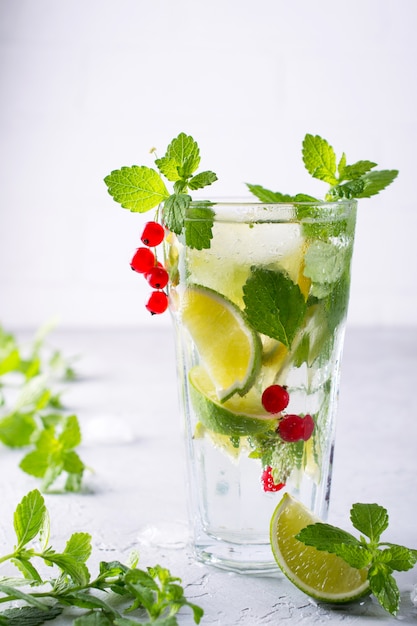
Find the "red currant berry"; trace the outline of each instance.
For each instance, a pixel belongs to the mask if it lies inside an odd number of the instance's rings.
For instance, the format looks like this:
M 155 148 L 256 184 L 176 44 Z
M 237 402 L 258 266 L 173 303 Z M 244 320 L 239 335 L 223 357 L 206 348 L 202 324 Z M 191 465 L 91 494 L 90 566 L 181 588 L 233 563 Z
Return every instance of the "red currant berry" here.
M 286 388 L 279 385 L 272 385 L 267 388 L 263 392 L 261 400 L 265 410 L 273 414 L 278 413 L 282 411 L 288 406 L 289 400 L 289 395 Z
M 163 289 L 167 285 L 169 278 L 168 273 L 164 267 L 155 266 L 149 270 L 146 275 L 146 279 L 151 287 L 158 289 Z
M 303 420 L 304 431 L 303 436 L 304 441 L 307 441 L 311 436 L 314 430 L 315 426 L 314 421 L 311 415 L 307 414 L 306 414 Z
M 285 487 L 285 483 L 280 483 L 276 484 L 273 479 L 272 474 L 272 470 L 271 466 L 267 466 L 264 470 L 262 474 L 261 481 L 262 479 L 263 488 L 265 492 L 276 492 L 280 490 Z
M 163 291 L 153 291 L 146 305 L 146 308 L 152 315 L 164 313 L 168 306 L 168 298 L 167 294 Z
M 293 442 L 302 440 L 307 441 L 311 436 L 315 427 L 314 421 L 311 415 L 308 414 L 303 417 L 296 415 L 286 415 L 279 423 L 277 431 L 283 440 L 287 442 Z
M 289 414 L 284 417 L 279 423 L 277 431 L 281 438 L 286 442 L 295 442 L 303 439 L 304 429 L 303 418 L 298 415 Z
M 152 221 L 146 223 L 144 229 L 142 233 L 141 240 L 143 244 L 150 247 L 154 247 L 158 245 L 163 241 L 165 234 L 164 228 L 157 222 Z
M 149 271 L 155 264 L 155 256 L 149 248 L 141 247 L 136 250 L 130 264 L 132 269 L 137 272 L 141 273 L 145 273 Z

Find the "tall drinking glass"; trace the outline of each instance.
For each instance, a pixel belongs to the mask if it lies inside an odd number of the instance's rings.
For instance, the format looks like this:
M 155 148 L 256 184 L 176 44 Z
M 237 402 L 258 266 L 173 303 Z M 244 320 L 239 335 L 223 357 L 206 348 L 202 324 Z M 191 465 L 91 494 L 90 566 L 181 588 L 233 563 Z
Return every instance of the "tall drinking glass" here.
M 180 394 L 184 423 L 188 469 L 189 511 L 193 548 L 197 559 L 232 571 L 265 573 L 276 568 L 269 541 L 269 526 L 272 513 L 285 490 L 300 500 L 322 519 L 326 517 L 330 492 L 340 365 L 349 295 L 350 273 L 356 214 L 356 200 L 331 202 L 275 204 L 251 203 L 192 203 L 186 213 L 183 235 L 167 237 L 166 260 L 170 275 L 170 306 L 175 326 Z

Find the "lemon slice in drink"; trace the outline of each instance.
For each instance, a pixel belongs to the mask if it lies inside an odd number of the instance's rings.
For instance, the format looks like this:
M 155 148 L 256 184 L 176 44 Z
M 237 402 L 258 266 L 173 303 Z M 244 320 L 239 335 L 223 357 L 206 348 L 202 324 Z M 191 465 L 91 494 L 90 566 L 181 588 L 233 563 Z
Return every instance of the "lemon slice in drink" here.
M 276 419 L 271 420 L 271 414 L 266 412 L 263 408 L 260 394 L 253 388 L 243 397 L 237 395 L 222 403 L 218 400 L 215 387 L 210 377 L 202 366 L 196 366 L 190 372 L 189 376 L 191 401 L 198 418 L 206 428 L 220 434 L 238 437 L 252 435 L 276 428 L 277 423 Z
M 320 521 L 306 507 L 286 493 L 275 510 L 271 521 L 270 532 L 271 545 L 274 556 L 283 573 L 302 591 L 320 601 L 330 603 L 346 603 L 359 598 L 369 593 L 369 584 L 367 580 L 367 569 L 356 569 L 347 564 L 344 560 L 334 554 L 320 551 L 313 547 L 307 546 L 295 538 L 298 532 L 306 526 Z
M 201 360 L 214 384 L 218 399 L 224 401 L 236 392 L 243 394 L 251 387 L 260 367 L 261 359 L 261 344 L 258 334 L 247 325 L 239 308 L 230 301 L 217 292 L 205 287 L 197 285 L 192 285 L 187 287 L 183 297 L 181 312 L 183 325 L 188 329 L 195 344 Z

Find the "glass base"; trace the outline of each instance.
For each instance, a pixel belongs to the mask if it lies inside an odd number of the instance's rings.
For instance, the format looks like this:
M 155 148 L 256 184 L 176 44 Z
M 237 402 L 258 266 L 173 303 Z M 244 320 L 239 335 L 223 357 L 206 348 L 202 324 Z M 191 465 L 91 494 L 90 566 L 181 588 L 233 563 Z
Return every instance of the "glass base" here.
M 203 541 L 201 537 L 198 544 L 194 544 L 193 549 L 195 558 L 199 561 L 205 564 L 214 566 L 221 569 L 241 574 L 264 575 L 273 575 L 281 572 L 273 556 L 269 543 L 255 544 L 241 544 L 224 541 L 219 541 L 207 535 Z

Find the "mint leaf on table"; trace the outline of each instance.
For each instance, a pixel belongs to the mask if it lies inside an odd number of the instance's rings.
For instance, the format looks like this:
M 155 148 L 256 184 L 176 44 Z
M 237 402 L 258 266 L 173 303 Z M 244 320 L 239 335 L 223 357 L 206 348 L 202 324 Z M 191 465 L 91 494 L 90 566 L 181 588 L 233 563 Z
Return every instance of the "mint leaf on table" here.
M 128 625 L 142 623 L 157 626 L 167 625 L 178 626 L 176 615 L 181 608 L 188 607 L 192 612 L 195 623 L 199 625 L 203 612 L 201 608 L 187 600 L 179 578 L 172 575 L 170 571 L 158 565 L 139 570 L 137 554 L 133 554 L 127 566 L 118 561 L 100 562 L 98 575 L 93 579 L 87 566 L 87 561 L 91 554 L 91 534 L 84 532 L 74 532 L 68 540 L 63 551 L 57 551 L 50 544 L 49 514 L 43 497 L 38 490 L 33 490 L 24 496 L 16 508 L 14 519 L 16 546 L 10 553 L 0 557 L 0 563 L 11 561 L 24 576 L 19 578 L 0 578 L 0 604 L 18 601 L 25 604 L 19 609 L 7 609 L 0 613 L 0 626 L 36 626 L 61 614 L 66 605 L 87 611 L 73 622 L 79 626 Z M 145 611 L 149 621 L 137 621 L 123 616 L 108 599 L 111 593 L 121 598 L 127 608 L 123 611 L 132 613 L 138 609 L 142 618 Z M 54 572 L 51 578 L 42 578 L 37 561 L 59 570 L 59 576 Z
M 388 528 L 389 522 L 388 514 L 385 508 L 376 504 L 367 504 L 357 503 L 352 506 L 350 515 L 353 526 L 362 534 L 359 539 L 343 530 L 328 524 L 318 523 L 307 526 L 296 535 L 296 539 L 319 550 L 335 554 L 343 559 L 352 567 L 360 569 L 368 567 L 368 578 L 371 590 L 383 608 L 391 614 L 396 615 L 399 608 L 400 596 L 397 584 L 393 575 L 393 571 L 406 571 L 412 568 L 417 562 L 417 550 L 407 548 L 396 544 L 380 542 L 381 534 Z
M 50 329 L 50 323 L 38 330 L 27 355 L 14 336 L 0 329 L 0 357 L 6 354 L 6 366 L 2 368 L 4 361 L 0 361 L 0 385 L 5 392 L 0 405 L 0 442 L 12 449 L 32 446 L 31 450 L 25 454 L 19 465 L 22 470 L 31 475 L 42 479 L 42 489 L 49 490 L 61 474 L 67 474 L 63 487 L 63 491 L 80 491 L 85 466 L 75 449 L 81 444 L 81 433 L 77 417 L 64 415 L 65 409 L 57 392 L 51 387 L 51 383 L 57 380 L 74 380 L 76 374 L 59 351 L 45 349 L 45 335 Z M 21 379 L 17 395 L 14 399 L 13 407 L 9 407 L 7 401 L 7 380 L 11 373 Z M 12 360 L 7 356 L 13 352 L 17 356 Z
M 21 501 L 17 506 L 14 515 L 14 528 L 17 540 L 17 550 L 19 550 L 36 537 L 44 527 L 45 519 L 47 512 L 44 500 L 39 491 L 34 490 L 23 497 Z
M 44 606 L 41 608 L 30 606 L 17 607 L 5 610 L 0 616 L 0 626 L 38 626 L 47 621 L 53 620 L 62 614 L 63 607 L 56 605 L 50 607 Z
M 33 412 L 13 412 L 0 419 L 0 441 L 5 445 L 11 448 L 18 448 L 26 446 L 30 444 L 32 440 L 32 437 L 37 428 L 37 423 L 35 418 Z
M 244 312 L 250 325 L 259 332 L 280 341 L 285 345 L 290 348 L 294 338 L 302 323 L 306 312 L 306 305 L 304 297 L 298 285 L 293 282 L 285 273 L 259 267 L 252 267 L 250 275 L 243 288 L 243 298 L 245 305 Z
M 86 468 L 75 449 L 81 442 L 81 434 L 78 419 L 74 414 L 65 418 L 58 429 L 52 425 L 45 427 L 36 440 L 34 449 L 26 454 L 21 461 L 19 466 L 28 474 L 42 479 L 42 488 L 45 492 L 52 486 L 61 474 L 67 473 L 67 480 L 65 486 L 67 491 L 79 491 L 83 475 Z

